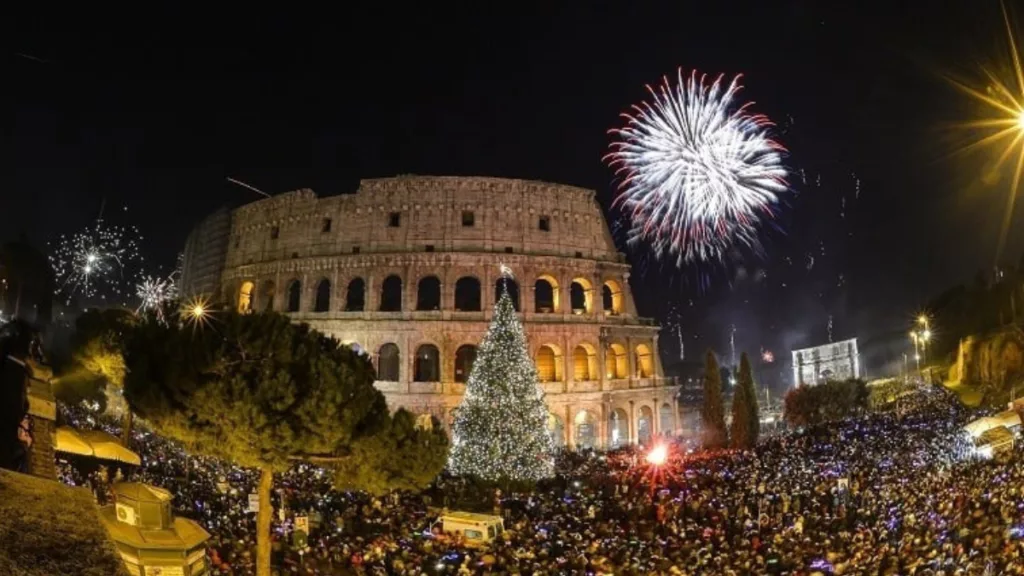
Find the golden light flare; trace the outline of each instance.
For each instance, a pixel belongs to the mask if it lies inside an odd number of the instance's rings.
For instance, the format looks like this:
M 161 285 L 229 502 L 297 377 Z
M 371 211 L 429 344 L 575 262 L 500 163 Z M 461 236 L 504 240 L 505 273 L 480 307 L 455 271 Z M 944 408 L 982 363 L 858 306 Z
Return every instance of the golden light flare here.
M 183 322 L 187 323 L 192 325 L 193 329 L 207 326 L 212 317 L 212 312 L 209 300 L 202 295 L 194 296 L 183 302 L 179 313 Z
M 979 148 L 998 145 L 1002 148 L 991 171 L 996 172 L 1013 157 L 1014 168 L 996 254 L 996 262 L 998 266 L 1010 227 L 1014 206 L 1024 168 L 1024 71 L 1008 11 L 1003 1 L 1001 7 L 1011 55 L 1011 66 L 1014 78 L 1010 82 L 988 69 L 982 69 L 985 82 L 984 87 L 972 86 L 959 80 L 947 78 L 957 89 L 988 108 L 991 116 L 961 123 L 960 126 L 985 133 L 982 137 L 957 151 L 963 153 Z

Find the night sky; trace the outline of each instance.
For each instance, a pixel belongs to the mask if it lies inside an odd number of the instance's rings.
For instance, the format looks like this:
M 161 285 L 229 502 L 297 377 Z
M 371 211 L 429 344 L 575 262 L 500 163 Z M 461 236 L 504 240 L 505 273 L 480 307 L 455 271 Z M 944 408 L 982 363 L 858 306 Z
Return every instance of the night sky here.
M 619 113 L 647 96 L 643 87 L 682 67 L 712 73 L 744 74 L 745 96 L 778 124 L 778 137 L 787 147 L 793 194 L 766 240 L 767 259 L 696 270 L 650 261 L 642 246 L 627 250 L 635 267 L 633 285 L 641 312 L 671 325 L 662 335 L 663 357 L 679 357 L 673 325 L 680 325 L 689 360 L 711 346 L 726 356 L 733 324 L 739 350 L 772 349 L 781 360 L 791 347 L 827 342 L 830 315 L 835 339 L 857 336 L 881 351 L 874 365 L 895 358 L 910 318 L 929 298 L 993 265 L 1011 170 L 991 173 L 992 150 L 972 156 L 949 156 L 971 136 L 949 125 L 984 112 L 942 78 L 949 74 L 980 82 L 980 65 L 1005 65 L 1010 55 L 998 2 L 994 0 L 875 2 L 778 1 L 774 2 L 617 2 L 614 9 L 576 1 L 534 11 L 520 2 L 501 8 L 486 2 L 469 11 L 379 2 L 320 14 L 289 15 L 281 4 L 266 14 L 252 9 L 225 14 L 148 6 L 140 13 L 53 13 L 21 18 L 9 59 L 14 177 L 3 194 L 0 239 L 25 233 L 38 245 L 91 223 L 104 204 L 107 221 L 139 226 L 148 260 L 169 270 L 192 224 L 217 207 L 257 200 L 259 196 L 224 180 L 233 176 L 272 194 L 307 186 L 324 195 L 353 192 L 359 179 L 403 174 L 476 175 L 546 180 L 593 188 L 607 210 L 617 183 L 602 160 Z M 1024 249 L 1024 206 L 1019 202 L 1004 260 L 1016 263 Z M 1019 37 L 1024 10 L 1010 3 Z

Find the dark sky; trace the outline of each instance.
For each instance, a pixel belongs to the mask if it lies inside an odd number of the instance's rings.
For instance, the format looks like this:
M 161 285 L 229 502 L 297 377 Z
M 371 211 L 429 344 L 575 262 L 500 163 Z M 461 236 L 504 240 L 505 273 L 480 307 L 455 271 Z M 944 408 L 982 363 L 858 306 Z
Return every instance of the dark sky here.
M 286 5 L 221 13 L 149 6 L 140 13 L 53 13 L 20 18 L 6 85 L 12 98 L 13 179 L 4 193 L 0 238 L 26 232 L 39 244 L 92 222 L 105 198 L 108 220 L 135 224 L 144 233 L 147 257 L 169 268 L 191 225 L 218 206 L 256 200 L 257 196 L 224 180 L 234 176 L 272 194 L 307 186 L 324 195 L 352 192 L 360 179 L 406 173 L 497 176 L 547 180 L 594 188 L 607 209 L 616 183 L 601 159 L 621 110 L 645 97 L 644 86 L 681 67 L 713 73 L 744 73 L 745 96 L 778 123 L 794 190 L 760 261 L 731 261 L 724 270 L 682 270 L 647 260 L 641 248 L 630 251 L 641 312 L 680 324 L 690 358 L 710 346 L 726 354 L 732 324 L 739 350 L 771 349 L 786 357 L 791 346 L 825 342 L 829 315 L 836 338 L 857 335 L 876 342 L 904 332 L 905 323 L 928 298 L 992 265 L 1008 188 L 1008 171 L 984 179 L 984 157 L 947 157 L 966 136 L 947 125 L 982 112 L 940 78 L 943 73 L 978 79 L 978 65 L 1005 62 L 1010 56 L 998 2 L 991 0 L 832 2 L 809 0 L 718 2 L 676 0 L 669 2 L 551 2 L 536 11 L 526 3 L 482 3 L 469 10 L 380 2 L 322 13 L 289 14 Z M 1024 248 L 1024 212 L 1018 208 L 1005 259 L 1016 261 Z M 679 351 L 667 332 L 662 345 L 669 356 Z

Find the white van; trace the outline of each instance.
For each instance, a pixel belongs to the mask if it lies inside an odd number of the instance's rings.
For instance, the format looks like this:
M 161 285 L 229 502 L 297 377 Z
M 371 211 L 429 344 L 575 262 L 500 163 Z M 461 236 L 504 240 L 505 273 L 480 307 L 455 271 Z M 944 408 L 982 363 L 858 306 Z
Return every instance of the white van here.
M 439 527 L 442 533 L 441 538 L 445 538 L 451 535 L 460 535 L 465 541 L 467 546 L 476 547 L 484 547 L 500 536 L 504 530 L 502 517 L 497 516 L 456 511 L 446 513 L 440 516 L 433 526 Z

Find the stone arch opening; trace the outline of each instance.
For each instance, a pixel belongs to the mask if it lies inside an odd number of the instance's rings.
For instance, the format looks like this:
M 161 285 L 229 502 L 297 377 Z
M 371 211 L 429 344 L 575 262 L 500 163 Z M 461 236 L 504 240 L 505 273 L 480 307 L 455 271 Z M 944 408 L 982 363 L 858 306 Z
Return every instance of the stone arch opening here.
M 557 346 L 550 344 L 541 345 L 537 352 L 535 361 L 537 366 L 538 378 L 540 382 L 562 382 L 564 378 L 562 368 L 563 363 L 561 351 Z
M 639 443 L 645 445 L 649 444 L 653 436 L 654 422 L 654 415 L 652 410 L 649 406 L 645 405 L 639 408 L 637 418 L 637 439 Z
M 480 281 L 474 277 L 467 276 L 458 279 L 455 285 L 455 310 L 469 312 L 481 311 L 482 308 L 481 287 Z
M 365 307 L 365 298 L 366 286 L 365 282 L 362 278 L 358 277 L 351 280 L 348 285 L 346 292 L 345 311 L 364 311 Z
M 544 274 L 535 281 L 534 288 L 535 313 L 557 313 L 559 310 L 559 288 L 557 280 L 553 276 Z
M 612 449 L 626 445 L 629 441 L 629 418 L 627 412 L 621 408 L 616 408 L 609 413 L 608 434 L 608 447 Z
M 610 343 L 606 349 L 605 364 L 606 378 L 611 379 L 623 379 L 628 378 L 628 361 L 626 349 L 622 344 L 616 343 Z
M 402 310 L 402 281 L 400 277 L 396 275 L 390 275 L 382 281 L 381 290 L 380 311 L 385 312 L 397 312 Z
M 454 376 L 455 382 L 460 383 L 467 383 L 471 373 L 472 367 L 476 357 L 477 350 L 476 346 L 467 344 L 459 347 L 456 351 L 455 357 Z
M 431 275 L 420 279 L 417 286 L 417 296 L 416 311 L 435 311 L 441 309 L 441 283 L 438 277 Z
M 497 280 L 495 286 L 495 303 L 499 300 L 502 294 L 503 290 L 507 290 L 515 311 L 520 311 L 520 297 L 518 284 L 514 279 L 502 277 Z
M 252 281 L 244 281 L 240 286 L 237 298 L 237 310 L 241 313 L 248 313 L 252 311 L 252 307 L 254 284 Z
M 552 444 L 557 448 L 563 448 L 565 445 L 565 430 L 562 418 L 555 414 L 549 412 L 547 427 L 552 440 Z
M 319 280 L 321 281 L 317 284 L 314 306 L 314 312 L 326 312 L 330 310 L 331 292 L 331 283 L 327 278 Z
M 635 358 L 636 376 L 639 378 L 649 378 L 654 376 L 654 358 L 650 347 L 646 344 L 641 343 L 636 346 L 635 351 Z
M 578 314 L 590 313 L 592 310 L 592 284 L 586 278 L 574 278 L 570 285 L 570 301 L 572 312 Z
M 609 279 L 604 282 L 602 288 L 602 302 L 603 310 L 609 314 L 616 315 L 623 313 L 623 293 L 620 285 L 617 281 Z
M 573 353 L 573 372 L 575 381 L 581 381 L 598 380 L 598 375 L 597 356 L 595 347 L 588 343 L 581 343 L 574 348 Z
M 400 352 L 398 346 L 393 343 L 386 343 L 379 348 L 377 362 L 377 379 L 381 381 L 396 382 L 400 381 Z
M 432 344 L 423 344 L 417 348 L 415 357 L 414 376 L 414 382 L 440 382 L 440 354 L 438 348 Z
M 258 304 L 264 312 L 268 312 L 274 310 L 275 286 L 273 282 L 268 280 L 263 283 L 257 299 Z
M 665 435 L 669 435 L 675 429 L 674 420 L 674 411 L 672 405 L 667 402 L 662 404 L 659 410 L 659 430 Z
M 598 447 L 598 419 L 588 410 L 584 409 L 577 412 L 574 418 L 574 441 L 577 449 L 592 449 Z
M 299 312 L 301 304 L 301 290 L 302 288 L 300 280 L 294 279 L 289 284 L 287 294 L 287 303 L 286 312 Z

